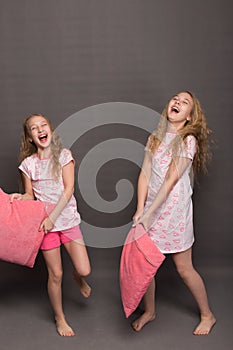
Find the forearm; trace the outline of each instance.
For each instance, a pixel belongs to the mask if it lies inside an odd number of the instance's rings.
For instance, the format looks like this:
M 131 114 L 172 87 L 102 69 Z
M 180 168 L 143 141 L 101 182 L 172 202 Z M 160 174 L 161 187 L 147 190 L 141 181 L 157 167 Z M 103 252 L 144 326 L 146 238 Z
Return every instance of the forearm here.
M 159 208 L 166 200 L 168 196 L 171 191 L 183 174 L 186 169 L 190 163 L 190 159 L 180 158 L 176 161 L 172 161 L 166 174 L 164 181 L 161 186 L 157 193 L 155 198 L 150 207 L 148 208 L 147 213 L 149 215 L 151 214 Z
M 137 210 L 143 210 L 144 208 L 145 203 L 147 195 L 148 189 L 148 179 L 143 170 L 142 170 L 139 176 L 138 182 L 137 195 L 138 195 L 137 202 Z
M 152 203 L 145 214 L 150 215 L 156 211 L 166 200 L 169 194 L 177 181 L 170 181 L 166 179 L 165 179 L 159 190 L 156 195 L 155 198 Z
M 21 199 L 24 200 L 34 200 L 35 198 L 33 194 L 25 192 L 24 195 L 23 193 Z
M 148 231 L 153 221 L 153 213 L 165 202 L 167 197 L 171 190 L 174 185 L 174 183 L 169 179 L 170 180 L 166 179 L 165 180 L 159 190 L 154 200 L 150 206 L 143 215 L 136 223 L 141 223 L 144 227 L 146 231 Z
M 74 188 L 66 188 L 62 193 L 56 205 L 53 210 L 49 215 L 49 217 L 53 224 L 55 223 L 58 217 L 66 206 L 67 204 L 70 200 L 73 194 L 74 190 Z

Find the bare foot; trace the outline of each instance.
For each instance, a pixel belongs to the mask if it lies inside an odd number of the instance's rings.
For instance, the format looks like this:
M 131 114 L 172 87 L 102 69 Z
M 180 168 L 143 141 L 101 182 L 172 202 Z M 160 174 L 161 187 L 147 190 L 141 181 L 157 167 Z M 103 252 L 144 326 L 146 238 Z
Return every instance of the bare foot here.
M 211 312 L 210 316 L 201 317 L 201 321 L 194 331 L 193 334 L 196 335 L 205 335 L 209 334 L 214 325 L 215 325 L 216 321 L 216 320 L 213 314 Z
M 78 275 L 76 271 L 74 271 L 73 276 L 76 282 L 77 283 L 81 293 L 85 298 L 88 298 L 90 296 L 91 292 L 91 288 L 88 284 L 84 278 L 79 275 Z
M 67 323 L 65 319 L 59 319 L 61 320 L 56 320 L 56 325 L 57 331 L 60 336 L 66 337 L 70 337 L 75 335 L 74 331 L 73 330 Z
M 155 314 L 147 313 L 149 312 L 144 312 L 141 316 L 132 323 L 132 327 L 135 331 L 139 332 L 146 324 L 154 320 L 155 318 Z

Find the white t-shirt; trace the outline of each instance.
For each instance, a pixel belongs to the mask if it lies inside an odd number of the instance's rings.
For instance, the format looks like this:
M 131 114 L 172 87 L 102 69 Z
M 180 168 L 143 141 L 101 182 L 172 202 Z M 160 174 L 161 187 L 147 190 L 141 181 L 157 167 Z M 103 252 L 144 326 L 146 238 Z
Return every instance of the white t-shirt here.
M 153 222 L 149 231 L 149 236 L 162 253 L 174 253 L 183 251 L 191 247 L 194 241 L 193 223 L 192 194 L 192 187 L 190 179 L 190 175 L 192 164 L 196 151 L 196 146 L 197 142 L 194 136 L 189 135 L 181 148 L 179 156 L 191 159 L 190 164 L 175 185 L 164 202 L 153 214 Z M 170 148 L 170 144 L 176 134 L 168 132 L 155 152 L 152 157 L 152 170 L 148 188 L 148 192 L 145 207 L 145 211 L 149 208 L 163 183 L 170 164 L 172 159 L 172 153 Z
M 64 186 L 62 176 L 62 171 L 58 180 L 53 179 L 50 168 L 50 158 L 40 159 L 37 154 L 35 154 L 24 159 L 22 163 L 20 164 L 19 169 L 31 179 L 34 193 L 36 199 L 43 202 L 57 204 L 58 201 L 64 189 Z M 70 228 L 80 224 L 81 220 L 80 215 L 77 210 L 77 205 L 75 197 L 73 195 L 57 219 L 53 228 L 50 232 L 58 231 Z M 74 160 L 72 156 L 71 151 L 67 149 L 62 149 L 59 160 L 62 167 L 68 164 L 69 162 Z

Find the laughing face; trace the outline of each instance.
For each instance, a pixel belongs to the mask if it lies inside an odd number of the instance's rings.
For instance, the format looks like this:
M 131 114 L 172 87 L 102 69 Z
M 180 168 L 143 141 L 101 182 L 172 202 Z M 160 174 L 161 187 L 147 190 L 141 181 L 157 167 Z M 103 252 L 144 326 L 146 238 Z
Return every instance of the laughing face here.
M 37 148 L 42 150 L 47 148 L 50 146 L 52 135 L 52 131 L 50 125 L 47 120 L 47 119 L 42 116 L 33 116 L 29 119 L 28 123 L 29 141 L 34 143 L 35 144 Z
M 176 95 L 169 101 L 168 106 L 167 114 L 168 116 L 168 121 L 178 130 L 182 128 L 187 122 L 191 120 L 191 114 L 193 106 L 193 102 L 192 98 L 190 94 L 186 92 L 180 92 L 180 93 Z

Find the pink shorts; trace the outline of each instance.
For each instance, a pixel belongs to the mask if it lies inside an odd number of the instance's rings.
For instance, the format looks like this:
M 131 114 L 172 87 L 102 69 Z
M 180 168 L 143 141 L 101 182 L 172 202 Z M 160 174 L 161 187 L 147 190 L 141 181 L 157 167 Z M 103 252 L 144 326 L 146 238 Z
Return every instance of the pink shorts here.
M 46 234 L 44 236 L 42 243 L 40 247 L 41 250 L 47 250 L 54 249 L 60 247 L 60 245 L 77 239 L 83 239 L 83 236 L 80 229 L 79 225 L 71 228 L 60 231 L 49 232 Z

